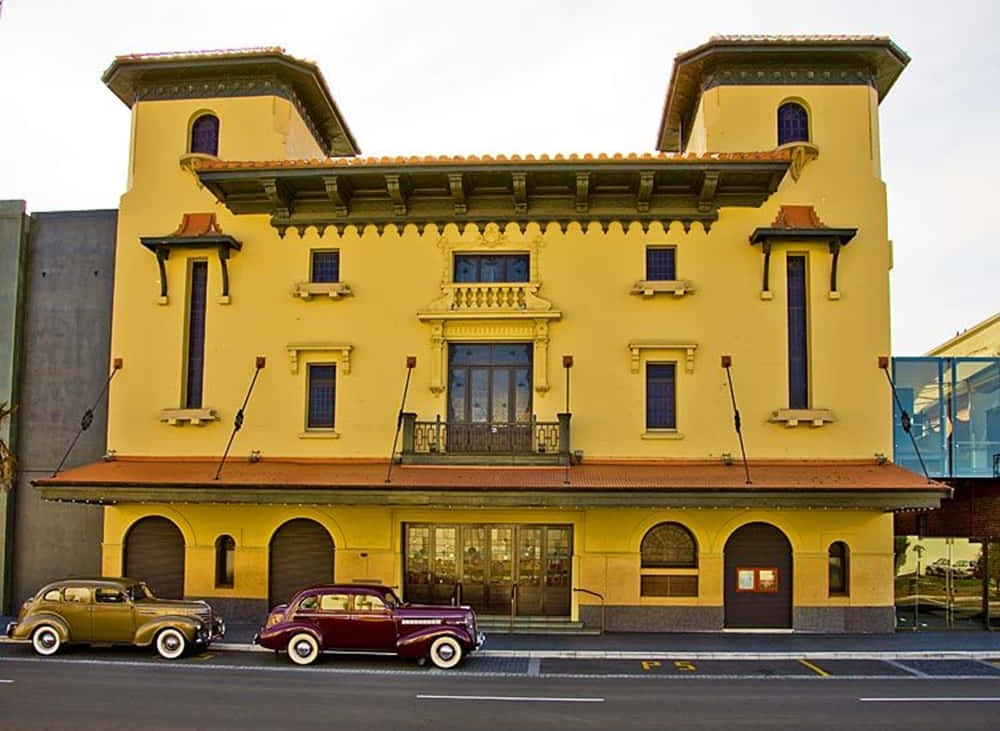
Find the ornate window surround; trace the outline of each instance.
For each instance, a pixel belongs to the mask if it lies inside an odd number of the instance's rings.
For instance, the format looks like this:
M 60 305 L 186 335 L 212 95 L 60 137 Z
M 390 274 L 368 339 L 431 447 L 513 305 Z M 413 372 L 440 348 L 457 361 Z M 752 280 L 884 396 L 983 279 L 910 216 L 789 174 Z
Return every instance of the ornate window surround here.
M 441 256 L 441 295 L 417 314 L 418 319 L 428 324 L 431 330 L 430 391 L 439 395 L 444 391 L 448 342 L 531 342 L 533 346 L 533 382 L 536 392 L 543 393 L 549 389 L 548 367 L 549 355 L 549 323 L 562 317 L 562 313 L 553 309 L 552 303 L 537 295 L 541 286 L 540 253 L 545 244 L 542 234 L 510 236 L 496 224 L 488 224 L 473 237 L 443 235 L 437 243 Z M 453 278 L 453 258 L 456 253 L 525 253 L 529 253 L 529 281 L 518 283 L 454 283 Z

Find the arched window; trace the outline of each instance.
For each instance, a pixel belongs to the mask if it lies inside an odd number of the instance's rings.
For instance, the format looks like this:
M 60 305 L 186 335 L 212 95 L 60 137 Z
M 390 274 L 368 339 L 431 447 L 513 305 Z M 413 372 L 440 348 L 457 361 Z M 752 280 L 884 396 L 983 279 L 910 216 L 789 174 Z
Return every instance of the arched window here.
M 643 537 L 640 548 L 641 560 L 640 595 L 654 597 L 696 597 L 698 593 L 698 562 L 697 547 L 694 537 L 688 529 L 678 523 L 666 522 L 654 526 Z
M 215 583 L 216 587 L 233 587 L 234 583 L 234 575 L 235 541 L 230 535 L 223 535 L 218 537 L 215 543 L 216 568 L 215 575 Z
M 849 567 L 848 562 L 849 558 L 847 544 L 838 540 L 830 545 L 828 553 L 829 577 L 829 595 L 848 594 L 849 588 Z
M 794 142 L 809 142 L 809 126 L 808 113 L 802 105 L 794 102 L 788 102 L 781 105 L 778 110 L 778 145 Z
M 219 127 L 219 121 L 217 117 L 211 114 L 203 114 L 196 119 L 191 128 L 190 152 L 208 154 L 214 156 L 218 154 Z

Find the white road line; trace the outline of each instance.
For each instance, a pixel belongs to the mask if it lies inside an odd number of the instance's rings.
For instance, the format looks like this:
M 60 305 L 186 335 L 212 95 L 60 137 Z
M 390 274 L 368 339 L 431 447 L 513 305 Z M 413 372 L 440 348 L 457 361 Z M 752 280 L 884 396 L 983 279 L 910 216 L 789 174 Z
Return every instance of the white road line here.
M 579 703 L 598 703 L 605 702 L 605 698 L 589 697 L 545 697 L 523 696 L 470 696 L 417 694 L 415 698 L 426 700 L 451 700 L 474 701 L 498 701 L 521 702 L 556 702 Z
M 1000 702 L 1000 697 L 871 697 L 869 698 L 858 698 L 862 702 Z
M 0 684 L 12 684 L 16 681 L 13 680 L 7 679 L 0 679 Z
M 916 677 L 927 678 L 931 677 L 926 673 L 894 660 L 884 660 L 885 663 L 902 670 Z
M 536 677 L 540 675 L 540 666 L 541 660 L 538 658 L 530 658 L 528 663 L 527 674 L 530 677 Z

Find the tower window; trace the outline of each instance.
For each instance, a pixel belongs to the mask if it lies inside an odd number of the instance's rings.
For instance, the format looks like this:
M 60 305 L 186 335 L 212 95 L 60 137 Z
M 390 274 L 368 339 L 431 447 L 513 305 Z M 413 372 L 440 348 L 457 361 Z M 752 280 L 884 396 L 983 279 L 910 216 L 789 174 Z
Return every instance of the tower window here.
M 780 106 L 778 110 L 778 145 L 794 142 L 809 142 L 809 125 L 808 114 L 802 105 L 791 101 Z
M 808 388 L 808 348 L 806 260 L 805 256 L 787 256 L 787 289 L 788 356 L 789 398 L 789 409 L 809 409 Z
M 215 156 L 218 154 L 219 124 L 218 118 L 211 114 L 203 114 L 196 119 L 191 129 L 190 152 L 207 154 Z

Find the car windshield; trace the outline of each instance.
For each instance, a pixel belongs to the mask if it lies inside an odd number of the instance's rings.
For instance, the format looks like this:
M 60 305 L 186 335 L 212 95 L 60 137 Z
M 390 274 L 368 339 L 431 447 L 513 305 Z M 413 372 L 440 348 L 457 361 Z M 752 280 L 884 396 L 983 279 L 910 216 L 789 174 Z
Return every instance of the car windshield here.
M 155 599 L 154 595 L 145 583 L 138 583 L 130 586 L 129 589 L 129 596 L 134 601 L 138 601 L 146 599 Z
M 387 607 L 401 606 L 403 603 L 391 588 L 383 590 L 383 600 Z

